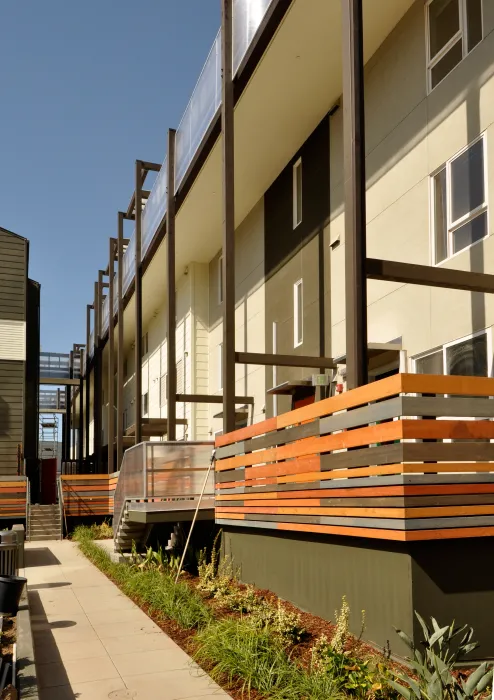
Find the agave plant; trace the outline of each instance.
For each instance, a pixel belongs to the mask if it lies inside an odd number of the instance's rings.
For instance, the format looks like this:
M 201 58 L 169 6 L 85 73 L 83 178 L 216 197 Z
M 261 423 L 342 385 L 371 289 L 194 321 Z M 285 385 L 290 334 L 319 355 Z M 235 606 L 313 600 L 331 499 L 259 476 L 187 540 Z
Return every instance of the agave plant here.
M 395 630 L 412 652 L 412 656 L 408 659 L 415 678 L 399 672 L 395 674 L 396 681 L 390 680 L 389 684 L 406 700 L 470 700 L 487 689 L 493 678 L 493 668 L 483 663 L 465 680 L 458 680 L 453 671 L 454 665 L 477 647 L 478 643 L 472 641 L 474 630 L 466 625 L 456 628 L 454 622 L 449 626 L 440 627 L 435 619 L 431 617 L 432 629 L 430 629 L 421 616 L 415 612 L 424 634 L 423 646 L 424 652 L 417 648 L 411 638 L 401 630 Z

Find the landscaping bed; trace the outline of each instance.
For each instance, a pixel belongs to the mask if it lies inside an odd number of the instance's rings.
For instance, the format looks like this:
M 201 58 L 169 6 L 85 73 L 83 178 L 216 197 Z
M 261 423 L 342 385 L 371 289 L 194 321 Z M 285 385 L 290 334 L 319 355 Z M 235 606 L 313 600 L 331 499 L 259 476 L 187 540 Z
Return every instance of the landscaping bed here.
M 74 534 L 82 552 L 143 610 L 220 685 L 236 700 L 249 696 L 253 700 L 268 698 L 291 700 L 324 700 L 350 697 L 359 700 L 393 700 L 402 697 L 406 700 L 462 700 L 487 697 L 493 671 L 484 664 L 468 676 L 453 670 L 460 658 L 474 648 L 470 628 L 455 629 L 454 625 L 440 628 L 434 619 L 430 629 L 422 620 L 425 642 L 423 651 L 415 650 L 402 631 L 398 632 L 404 641 L 411 645 L 412 671 L 392 661 L 388 654 L 380 653 L 348 632 L 350 609 L 345 597 L 333 623 L 300 611 L 288 603 L 280 601 L 273 593 L 238 583 L 232 564 L 226 559 L 219 563 L 216 543 L 209 558 L 204 551 L 199 556 L 197 577 L 184 572 L 175 585 L 177 562 L 149 549 L 145 557 L 134 553 L 131 563 L 114 563 L 106 552 L 93 541 L 97 534 L 94 528 L 80 527 Z M 365 613 L 362 611 L 362 633 L 365 626 Z

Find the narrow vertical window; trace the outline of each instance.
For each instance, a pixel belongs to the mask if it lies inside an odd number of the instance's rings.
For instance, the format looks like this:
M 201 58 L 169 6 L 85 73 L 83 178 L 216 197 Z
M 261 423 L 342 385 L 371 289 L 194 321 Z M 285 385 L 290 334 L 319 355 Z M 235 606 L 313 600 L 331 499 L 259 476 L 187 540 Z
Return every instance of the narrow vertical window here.
M 147 391 L 142 397 L 142 409 L 143 415 L 147 415 L 148 414 L 149 404 L 149 397 Z
M 294 229 L 302 222 L 302 160 L 300 157 L 293 167 L 293 227 Z
M 294 284 L 294 347 L 297 347 L 302 344 L 303 340 L 303 281 L 300 280 Z
M 218 277 L 217 281 L 218 291 L 218 304 L 221 304 L 223 301 L 223 256 L 221 255 L 218 260 L 218 266 L 217 271 Z
M 218 344 L 218 361 L 217 365 L 218 371 L 218 390 L 221 391 L 223 390 L 223 343 Z

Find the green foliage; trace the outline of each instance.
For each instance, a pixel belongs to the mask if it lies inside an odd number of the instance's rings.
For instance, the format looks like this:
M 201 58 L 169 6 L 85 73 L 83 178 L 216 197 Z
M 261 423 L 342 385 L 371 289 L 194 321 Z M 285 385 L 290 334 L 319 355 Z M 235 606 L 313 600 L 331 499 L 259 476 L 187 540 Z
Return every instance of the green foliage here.
M 270 602 L 260 598 L 259 601 L 252 609 L 248 619 L 250 624 L 256 629 L 270 632 L 282 641 L 286 643 L 293 644 L 300 643 L 306 634 L 306 630 L 302 626 L 300 615 L 289 611 L 288 611 L 279 600 L 276 606 Z
M 340 611 L 335 610 L 335 626 L 336 628 L 330 644 L 332 650 L 338 654 L 342 654 L 345 648 L 345 646 L 349 633 L 349 626 L 350 608 L 347 601 L 346 596 L 342 596 L 342 605 Z
M 198 589 L 205 593 L 210 597 L 221 598 L 232 593 L 235 577 L 232 563 L 228 557 L 224 557 L 220 563 L 218 543 L 221 537 L 221 529 L 217 534 L 214 541 L 210 556 L 208 561 L 207 549 L 205 548 L 199 552 L 198 561 L 198 573 L 199 581 L 197 585 Z
M 486 663 L 482 664 L 465 680 L 458 679 L 453 672 L 454 665 L 477 647 L 478 643 L 472 641 L 474 630 L 466 625 L 456 629 L 454 622 L 449 626 L 440 627 L 435 619 L 431 617 L 432 629 L 427 624 L 416 611 L 416 616 L 423 630 L 424 638 L 422 644 L 425 649 L 424 653 L 418 649 L 408 635 L 401 630 L 397 630 L 398 634 L 413 653 L 409 660 L 414 676 L 404 674 L 395 674 L 395 680 L 389 683 L 405 700 L 469 700 L 484 692 L 492 682 L 493 669 L 488 667 Z
M 72 534 L 72 539 L 79 541 L 81 539 L 89 539 L 93 540 L 108 539 L 113 539 L 113 530 L 109 522 L 105 521 L 99 525 L 94 523 L 89 526 L 83 525 L 77 526 Z
M 312 650 L 311 668 L 313 672 L 328 676 L 347 694 L 357 698 L 387 698 L 392 697 L 396 694 L 389 688 L 388 681 L 393 677 L 385 662 L 384 658 L 380 660 L 374 657 L 366 659 L 358 658 L 349 651 L 340 652 L 334 649 L 333 643 L 324 634 L 317 641 Z
M 253 610 L 261 604 L 262 600 L 252 585 L 247 585 L 244 589 L 237 586 L 233 587 L 231 591 L 223 597 L 220 601 L 222 607 L 228 610 L 245 614 L 253 613 Z
M 258 630 L 246 619 L 236 620 L 226 619 L 204 628 L 196 635 L 197 647 L 194 656 L 199 663 L 213 664 L 210 674 L 216 681 L 233 683 L 238 677 L 243 681 L 242 692 L 248 695 L 252 689 L 278 700 L 328 700 L 339 698 L 339 693 L 330 679 L 306 673 L 301 667 L 292 661 L 286 653 L 280 639 L 273 635 L 266 629 Z

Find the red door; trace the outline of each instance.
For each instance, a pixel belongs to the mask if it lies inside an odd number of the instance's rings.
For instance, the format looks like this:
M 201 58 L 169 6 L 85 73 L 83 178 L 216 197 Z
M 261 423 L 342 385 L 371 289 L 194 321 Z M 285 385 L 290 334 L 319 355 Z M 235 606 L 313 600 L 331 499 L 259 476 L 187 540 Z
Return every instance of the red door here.
M 43 459 L 41 462 L 41 504 L 46 505 L 56 504 L 57 499 L 56 479 L 57 477 L 57 459 L 53 458 L 48 459 Z

